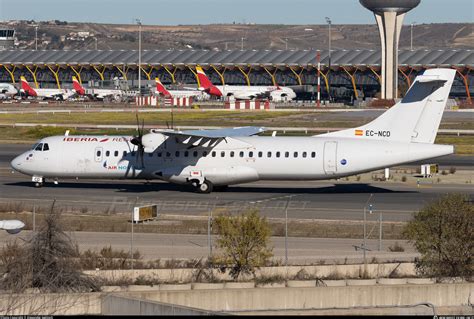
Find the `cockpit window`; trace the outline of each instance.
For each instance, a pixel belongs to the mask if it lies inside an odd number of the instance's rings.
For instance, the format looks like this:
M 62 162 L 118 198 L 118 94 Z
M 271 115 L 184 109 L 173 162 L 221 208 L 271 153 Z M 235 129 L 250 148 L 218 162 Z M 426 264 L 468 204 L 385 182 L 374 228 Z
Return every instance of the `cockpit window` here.
M 43 143 L 39 143 L 35 148 L 36 151 L 42 151 Z
M 49 146 L 48 143 L 45 143 L 43 146 L 43 151 L 48 151 L 49 150 Z
M 31 149 L 34 150 L 35 150 L 39 143 L 37 143 L 33 145 Z

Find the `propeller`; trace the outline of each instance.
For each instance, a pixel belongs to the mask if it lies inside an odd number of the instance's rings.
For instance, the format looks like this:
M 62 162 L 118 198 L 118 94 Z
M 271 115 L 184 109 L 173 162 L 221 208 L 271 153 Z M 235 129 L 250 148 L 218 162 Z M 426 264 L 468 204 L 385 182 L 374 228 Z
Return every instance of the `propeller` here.
M 136 159 L 136 163 L 140 162 L 142 169 L 144 166 L 144 147 L 142 142 L 144 126 L 144 120 L 142 120 L 142 124 L 140 129 L 139 117 L 138 119 L 138 113 L 136 113 L 137 127 L 138 136 L 134 136 L 131 141 L 132 144 L 137 146 Z

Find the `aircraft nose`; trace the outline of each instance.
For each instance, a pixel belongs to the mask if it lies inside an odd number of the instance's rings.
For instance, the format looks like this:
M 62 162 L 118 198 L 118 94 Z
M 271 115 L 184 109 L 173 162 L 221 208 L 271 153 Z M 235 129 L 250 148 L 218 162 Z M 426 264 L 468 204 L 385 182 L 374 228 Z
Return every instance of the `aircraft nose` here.
M 22 161 L 21 157 L 23 157 L 20 155 L 13 159 L 10 164 L 12 168 L 20 172 L 21 170 Z

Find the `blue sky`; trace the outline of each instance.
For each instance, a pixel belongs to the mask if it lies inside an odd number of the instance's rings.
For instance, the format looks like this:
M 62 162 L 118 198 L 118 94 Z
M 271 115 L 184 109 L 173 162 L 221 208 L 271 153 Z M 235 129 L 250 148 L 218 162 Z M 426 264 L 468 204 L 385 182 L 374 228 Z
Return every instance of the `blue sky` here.
M 359 0 L 0 0 L 0 20 L 26 19 L 43 20 L 50 20 L 54 19 L 79 22 L 122 23 L 128 24 L 133 22 L 135 18 L 141 18 L 143 24 L 162 25 L 191 24 L 229 23 L 240 23 L 283 24 L 324 24 L 326 16 L 330 17 L 334 24 L 361 24 L 374 23 L 373 15 L 359 4 Z M 409 14 L 405 20 L 406 25 L 412 22 L 422 23 L 459 22 L 474 22 L 474 0 L 422 0 L 420 5 Z

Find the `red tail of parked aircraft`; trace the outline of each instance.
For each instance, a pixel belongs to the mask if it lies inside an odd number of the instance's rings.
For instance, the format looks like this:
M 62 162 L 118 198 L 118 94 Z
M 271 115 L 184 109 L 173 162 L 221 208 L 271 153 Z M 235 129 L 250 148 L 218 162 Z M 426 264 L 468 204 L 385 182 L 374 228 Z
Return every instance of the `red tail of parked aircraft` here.
M 205 92 L 211 95 L 217 96 L 220 97 L 223 95 L 221 91 L 215 86 L 212 83 L 206 75 L 203 70 L 200 66 L 196 66 L 197 75 L 200 83 L 200 88 L 204 89 Z

